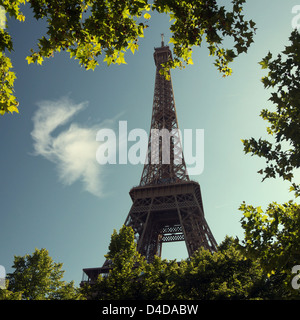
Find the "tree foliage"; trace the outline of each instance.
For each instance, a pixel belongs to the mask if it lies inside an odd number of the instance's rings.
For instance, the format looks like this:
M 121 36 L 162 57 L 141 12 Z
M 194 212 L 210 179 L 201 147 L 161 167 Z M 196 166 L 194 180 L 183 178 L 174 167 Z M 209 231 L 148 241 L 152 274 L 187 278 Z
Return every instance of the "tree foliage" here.
M 18 113 L 18 103 L 14 94 L 14 82 L 16 78 L 15 74 L 12 70 L 13 67 L 10 58 L 6 56 L 5 51 L 11 52 L 13 49 L 13 43 L 11 37 L 7 31 L 5 31 L 0 25 L 0 114 L 3 115 L 9 112 L 11 113 L 16 112 Z M 25 0 L 0 0 L 0 4 L 10 16 L 20 21 L 24 21 L 25 17 L 20 11 L 19 8 L 21 4 L 25 4 Z M 6 22 L 4 22 L 5 28 L 6 26 Z
M 14 292 L 7 289 L 0 289 L 0 300 L 22 300 L 22 292 Z
M 213 253 L 201 248 L 190 258 L 178 262 L 174 260 L 169 261 L 155 256 L 152 262 L 148 263 L 137 251 L 132 228 L 123 226 L 118 233 L 114 231 L 106 258 L 110 261 L 111 269 L 109 274 L 99 276 L 97 282 L 91 286 L 87 285 L 80 289 L 74 288 L 73 282 L 67 283 L 61 280 L 62 275 L 61 264 L 54 263 L 45 249 L 37 250 L 31 255 L 27 255 L 23 257 L 15 257 L 14 265 L 15 271 L 9 275 L 9 285 L 8 290 L 0 290 L 0 299 L 10 300 L 33 299 L 80 299 L 84 297 L 97 300 L 231 300 L 268 299 L 284 299 L 299 298 L 299 292 L 291 288 L 291 268 L 299 259 L 298 231 L 299 221 L 299 208 L 291 203 L 284 206 L 275 205 L 267 210 L 266 215 L 262 215 L 262 209 L 244 205 L 241 209 L 244 213 L 241 226 L 245 229 L 245 238 L 241 243 L 236 239 L 226 237 L 218 247 L 218 251 Z M 289 216 L 290 209 L 294 212 L 294 216 Z
M 243 140 L 245 153 L 250 153 L 266 159 L 266 167 L 257 172 L 263 175 L 263 179 L 279 177 L 293 183 L 289 190 L 295 192 L 295 197 L 299 197 L 300 191 L 299 184 L 295 179 L 294 172 L 300 165 L 300 84 L 300 35 L 297 30 L 293 30 L 289 39 L 291 43 L 274 59 L 270 52 L 260 63 L 263 69 L 269 69 L 268 75 L 262 78 L 264 87 L 274 89 L 269 100 L 276 106 L 276 111 L 262 110 L 261 117 L 271 123 L 267 130 L 268 134 L 275 137 L 273 141 L 252 138 L 248 140 Z M 249 258 L 258 260 L 260 265 L 269 278 L 270 290 L 276 298 L 299 298 L 299 292 L 291 287 L 291 283 L 293 275 L 292 271 L 294 266 L 298 265 L 300 260 L 299 232 L 300 220 L 300 205 L 291 200 L 281 205 L 273 201 L 264 212 L 260 207 L 254 207 L 245 203 L 240 206 L 243 216 L 241 220 L 242 226 L 245 232 L 245 238 L 241 245 L 242 252 Z
M 139 47 L 139 39 L 144 37 L 144 30 L 149 27 L 148 23 L 151 18 L 151 11 L 170 15 L 172 22 L 170 29 L 172 34 L 170 41 L 173 45 L 174 60 L 165 64 L 165 68 L 161 71 L 167 75 L 169 68 L 182 67 L 186 64 L 192 64 L 192 47 L 201 45 L 204 39 L 209 50 L 209 54 L 216 57 L 215 64 L 219 71 L 225 76 L 231 74 L 231 70 L 228 65 L 236 57 L 247 50 L 252 42 L 255 30 L 255 22 L 244 20 L 243 5 L 246 0 L 232 0 L 232 10 L 227 10 L 214 0 L 190 0 L 186 1 L 172 0 L 156 0 L 151 4 L 146 0 L 126 0 L 122 1 L 108 0 L 98 1 L 91 0 L 0 0 L 0 4 L 12 17 L 24 22 L 25 17 L 20 11 L 20 5 L 28 2 L 37 20 L 47 20 L 48 32 L 37 42 L 37 49 L 31 49 L 31 54 L 26 58 L 29 64 L 33 63 L 42 64 L 45 59 L 51 57 L 57 52 L 65 50 L 74 58 L 79 60 L 80 65 L 93 70 L 99 63 L 99 58 L 108 64 L 125 64 L 125 54 L 129 49 L 133 54 Z M 13 93 L 13 81 L 16 75 L 10 70 L 12 66 L 9 59 L 3 59 L 1 73 L 2 77 L 1 90 L 1 113 L 17 111 L 17 103 Z M 13 48 L 11 37 L 7 31 L 1 30 L 0 45 L 3 57 L 5 49 L 10 52 Z M 223 41 L 226 37 L 233 38 L 234 47 L 226 49 L 223 45 Z
M 112 268 L 108 277 L 100 275 L 98 280 L 96 286 L 90 289 L 91 291 L 87 290 L 88 295 L 100 298 L 117 300 L 126 299 L 126 300 L 135 298 L 135 288 L 140 284 L 136 281 L 142 271 L 144 264 L 144 258 L 136 251 L 136 244 L 134 240 L 134 233 L 132 228 L 127 228 L 123 226 L 118 234 L 115 229 L 111 237 L 111 241 L 109 247 L 109 252 L 105 257 L 110 260 Z
M 77 299 L 83 298 L 82 296 L 74 286 L 74 282 L 72 281 L 68 283 L 62 280 L 64 272 L 62 269 L 62 263 L 55 263 L 48 253 L 47 249 L 35 249 L 32 255 L 19 256 L 15 256 L 13 267 L 15 271 L 7 275 L 8 283 L 8 291 L 3 290 L 2 297 L 10 297 L 11 292 L 20 296 L 21 295 L 22 299 L 31 300 L 54 300 Z
M 244 213 L 241 222 L 246 235 L 242 242 L 241 249 L 245 256 L 258 261 L 262 269 L 269 279 L 270 283 L 276 284 L 276 290 L 272 290 L 272 294 L 277 298 L 300 298 L 299 292 L 292 288 L 291 283 L 293 277 L 292 270 L 294 266 L 299 264 L 300 258 L 300 236 L 299 232 L 300 220 L 300 206 L 292 201 L 281 205 L 274 202 L 269 205 L 265 212 L 259 207 L 254 207 L 243 203 L 239 209 Z
M 163 300 L 181 300 L 248 299 L 262 298 L 264 294 L 264 288 L 268 278 L 263 275 L 258 264 L 247 258 L 237 249 L 236 240 L 227 237 L 219 247 L 219 252 L 212 253 L 202 248 L 189 259 L 183 260 L 179 263 L 175 260 L 169 261 L 155 256 L 152 262 L 148 263 L 137 253 L 133 230 L 129 227 L 123 226 L 118 234 L 114 231 L 110 248 L 110 252 L 106 257 L 112 259 L 112 268 L 107 276 L 100 275 L 96 284 L 84 289 L 89 298 L 105 300 L 109 299 L 116 300 L 122 299 Z
M 292 182 L 291 191 L 295 191 L 297 197 L 300 193 L 299 184 L 295 183 L 294 178 L 294 170 L 300 168 L 300 69 L 300 35 L 296 29 L 292 33 L 289 39 L 291 44 L 286 46 L 285 50 L 274 59 L 270 52 L 260 63 L 263 69 L 269 69 L 268 75 L 262 78 L 264 87 L 274 89 L 269 100 L 275 105 L 277 111 L 262 110 L 260 115 L 263 119 L 268 121 L 270 125 L 267 129 L 268 134 L 274 137 L 275 141 L 271 142 L 265 139 L 259 139 L 251 138 L 243 141 L 245 153 L 249 153 L 266 159 L 266 167 L 257 172 L 263 175 L 263 180 L 270 178 L 280 177 L 284 180 Z

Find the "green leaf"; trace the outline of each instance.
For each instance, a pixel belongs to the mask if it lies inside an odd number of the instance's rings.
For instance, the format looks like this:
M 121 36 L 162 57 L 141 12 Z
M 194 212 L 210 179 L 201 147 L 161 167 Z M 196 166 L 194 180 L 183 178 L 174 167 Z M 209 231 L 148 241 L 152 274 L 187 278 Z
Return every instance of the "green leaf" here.
M 124 58 L 124 52 L 120 52 L 118 57 L 116 61 L 117 64 L 127 64 Z
M 44 61 L 43 57 L 39 55 L 37 58 L 37 64 L 42 65 L 43 60 Z
M 187 64 L 193 65 L 194 64 L 192 58 L 190 58 L 187 60 Z
M 138 44 L 137 44 L 133 42 L 132 42 L 128 44 L 128 48 L 132 51 L 133 54 L 136 52 L 134 51 L 138 49 Z
M 113 59 L 111 56 L 107 56 L 107 54 L 103 61 L 106 62 L 107 62 L 108 67 L 111 63 L 112 63 Z
M 149 13 L 145 13 L 144 16 L 144 18 L 148 20 L 149 18 L 150 20 L 151 16 Z
M 263 211 L 260 206 L 255 209 L 257 209 L 257 213 L 261 214 L 262 212 L 263 214 Z
M 27 56 L 26 59 L 28 63 L 29 64 L 34 63 L 34 60 L 32 56 Z

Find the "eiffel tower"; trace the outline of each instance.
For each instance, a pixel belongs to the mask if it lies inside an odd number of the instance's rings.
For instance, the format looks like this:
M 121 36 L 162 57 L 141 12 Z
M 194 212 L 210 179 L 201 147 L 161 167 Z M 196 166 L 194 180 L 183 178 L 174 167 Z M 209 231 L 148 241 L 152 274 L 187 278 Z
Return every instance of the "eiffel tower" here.
M 163 242 L 185 241 L 189 257 L 200 247 L 204 247 L 212 252 L 217 250 L 217 244 L 211 231 L 205 219 L 199 182 L 190 180 L 187 171 L 182 150 L 171 78 L 167 79 L 160 72 L 162 64 L 173 58 L 169 47 L 164 45 L 164 40 L 162 35 L 161 47 L 155 48 L 154 57 L 156 68 L 156 74 L 151 126 L 149 138 L 147 158 L 143 170 L 139 186 L 132 188 L 129 193 L 133 203 L 124 224 L 133 228 L 137 245 L 137 250 L 145 257 L 148 262 L 152 262 L 154 255 L 161 256 Z M 95 281 L 100 273 L 106 273 L 109 269 L 109 263 L 107 260 L 101 268 L 94 268 L 82 269 L 91 282 Z

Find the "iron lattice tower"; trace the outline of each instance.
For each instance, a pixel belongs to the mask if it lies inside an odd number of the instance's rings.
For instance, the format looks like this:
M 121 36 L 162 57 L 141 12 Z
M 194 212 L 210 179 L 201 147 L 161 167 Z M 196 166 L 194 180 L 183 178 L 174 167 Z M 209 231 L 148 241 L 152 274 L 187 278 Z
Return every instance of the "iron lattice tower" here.
M 185 241 L 189 257 L 201 246 L 211 251 L 216 251 L 217 244 L 205 219 L 200 187 L 198 183 L 189 179 L 182 150 L 171 78 L 167 80 L 160 72 L 163 63 L 172 58 L 171 51 L 162 41 L 161 47 L 155 48 L 154 57 L 156 68 L 156 74 L 151 127 L 149 139 L 147 159 L 142 174 L 139 186 L 131 189 L 130 194 L 133 203 L 124 225 L 133 227 L 136 237 L 138 251 L 146 257 L 147 261 L 151 261 L 154 255 L 160 256 L 163 242 Z M 162 132 L 167 129 L 169 139 L 153 136 Z M 167 159 L 164 163 L 164 153 Z
M 156 74 L 152 116 L 148 147 L 148 151 L 139 186 L 132 188 L 129 193 L 133 203 L 124 224 L 133 228 L 137 244 L 138 251 L 145 256 L 148 262 L 152 261 L 154 255 L 161 256 L 162 244 L 166 242 L 185 241 L 189 257 L 200 247 L 213 251 L 217 251 L 217 244 L 204 216 L 202 197 L 199 182 L 191 181 L 188 175 L 183 155 L 180 138 L 174 96 L 171 78 L 167 80 L 160 72 L 163 63 L 172 58 L 171 52 L 168 46 L 164 46 L 163 37 L 161 47 L 155 48 L 154 57 L 156 68 Z M 90 282 L 96 279 L 99 273 L 108 272 L 110 262 L 106 261 L 102 268 L 91 268 L 82 270 L 88 275 Z M 168 139 L 164 139 L 162 132 L 167 132 Z

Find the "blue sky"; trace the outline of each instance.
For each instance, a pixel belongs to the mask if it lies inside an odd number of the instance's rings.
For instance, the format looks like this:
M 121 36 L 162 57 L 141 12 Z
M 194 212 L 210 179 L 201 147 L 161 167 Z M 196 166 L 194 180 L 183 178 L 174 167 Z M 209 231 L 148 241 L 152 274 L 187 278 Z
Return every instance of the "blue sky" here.
M 139 128 L 149 131 L 151 118 L 155 73 L 153 57 L 154 47 L 160 46 L 160 34 L 165 33 L 166 43 L 170 37 L 168 16 L 153 14 L 138 52 L 125 54 L 127 65 L 107 67 L 103 62 L 94 72 L 80 67 L 77 61 L 71 60 L 67 54 L 62 53 L 44 62 L 43 66 L 27 65 L 25 58 L 45 31 L 44 24 L 33 20 L 28 5 L 23 10 L 26 17 L 26 23 L 9 21 L 9 30 L 13 37 L 15 51 L 11 55 L 17 77 L 15 88 L 20 104 L 20 114 L 6 115 L 0 118 L 1 181 L 0 188 L 0 263 L 10 273 L 14 255 L 23 255 L 34 252 L 34 248 L 46 248 L 55 261 L 64 263 L 65 281 L 75 280 L 76 285 L 81 281 L 82 268 L 102 266 L 113 229 L 119 229 L 124 222 L 131 206 L 128 190 L 139 184 L 143 165 L 99 165 L 96 160 L 96 151 L 100 144 L 96 140 L 96 132 L 103 128 L 111 128 L 118 131 L 118 121 L 128 121 L 128 131 Z M 266 123 L 258 116 L 262 108 L 273 108 L 268 100 L 270 91 L 264 89 L 260 79 L 265 73 L 257 63 L 270 51 L 277 55 L 288 43 L 288 38 L 292 30 L 292 9 L 299 2 L 274 0 L 251 0 L 245 7 L 245 16 L 256 21 L 258 30 L 249 52 L 238 57 L 232 65 L 234 75 L 223 79 L 216 69 L 206 47 L 196 48 L 193 54 L 194 65 L 182 70 L 171 71 L 179 125 L 181 129 L 204 129 L 205 139 L 204 170 L 201 175 L 190 177 L 200 183 L 206 219 L 218 243 L 222 241 L 226 235 L 244 237 L 240 222 L 241 214 L 237 208 L 243 202 L 264 208 L 272 201 L 285 202 L 293 198 L 288 191 L 289 184 L 278 180 L 272 180 L 261 183 L 261 177 L 256 172 L 264 166 L 264 160 L 244 155 L 241 139 L 253 137 L 266 137 Z M 188 256 L 182 242 L 163 246 L 163 257 L 180 259 Z M 230 1 L 219 1 L 226 4 Z

